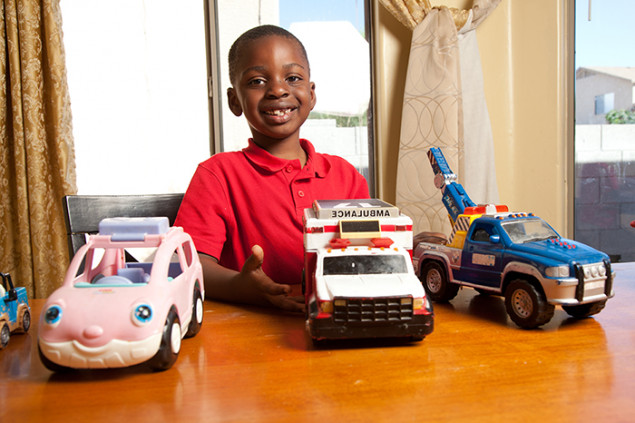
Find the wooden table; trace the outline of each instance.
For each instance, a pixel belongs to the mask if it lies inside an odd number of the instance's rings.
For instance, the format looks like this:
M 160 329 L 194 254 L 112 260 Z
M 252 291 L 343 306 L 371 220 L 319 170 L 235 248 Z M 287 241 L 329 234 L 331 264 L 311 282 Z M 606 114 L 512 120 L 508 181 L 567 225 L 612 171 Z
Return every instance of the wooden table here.
M 501 421 L 618 422 L 635 421 L 635 264 L 616 264 L 615 296 L 598 316 L 580 321 L 570 319 L 558 308 L 553 320 L 541 330 L 527 331 L 516 328 L 507 317 L 501 298 L 476 295 L 473 290 L 463 289 L 449 305 L 435 305 L 435 331 L 422 342 L 346 341 L 315 349 L 307 336 L 302 316 L 206 301 L 204 327 L 196 337 L 183 341 L 181 353 L 173 369 L 156 374 L 141 368 L 101 371 L 80 371 L 67 374 L 52 374 L 41 365 L 37 352 L 37 322 L 44 300 L 32 300 L 33 326 L 27 335 L 13 335 L 7 348 L 0 352 L 0 421 L 105 421 L 118 423 L 160 421 L 186 421 L 190 422 L 305 421 L 328 422 L 367 421 L 376 422 Z

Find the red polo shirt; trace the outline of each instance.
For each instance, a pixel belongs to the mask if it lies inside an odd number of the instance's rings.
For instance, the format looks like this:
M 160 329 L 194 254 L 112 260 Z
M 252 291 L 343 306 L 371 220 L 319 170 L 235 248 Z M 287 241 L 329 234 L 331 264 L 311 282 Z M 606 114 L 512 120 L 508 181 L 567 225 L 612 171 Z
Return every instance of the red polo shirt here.
M 296 284 L 301 282 L 303 263 L 303 238 L 302 217 L 304 208 L 310 208 L 315 199 L 352 199 L 369 197 L 368 186 L 363 176 L 350 164 L 340 157 L 317 153 L 309 140 L 299 140 L 308 157 L 306 165 L 302 168 L 299 160 L 286 160 L 273 156 L 250 140 L 249 146 L 241 151 L 219 153 L 199 165 L 186 192 L 175 223 L 191 235 L 198 251 L 218 258 L 221 265 L 239 271 L 251 252 L 251 247 L 257 243 L 265 252 L 263 267 L 264 272 L 277 283 Z

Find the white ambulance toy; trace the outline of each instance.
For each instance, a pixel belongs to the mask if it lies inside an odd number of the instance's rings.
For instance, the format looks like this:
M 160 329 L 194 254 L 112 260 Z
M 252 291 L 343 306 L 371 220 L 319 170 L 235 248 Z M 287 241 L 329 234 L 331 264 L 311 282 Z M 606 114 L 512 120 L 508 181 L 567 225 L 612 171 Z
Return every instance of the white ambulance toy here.
M 303 286 L 307 310 L 307 328 L 313 340 L 351 338 L 402 337 L 420 340 L 433 331 L 433 311 L 421 283 L 414 273 L 412 262 L 413 235 L 411 219 L 394 206 L 378 199 L 361 200 L 315 200 L 313 207 L 304 211 L 304 235 L 305 263 Z

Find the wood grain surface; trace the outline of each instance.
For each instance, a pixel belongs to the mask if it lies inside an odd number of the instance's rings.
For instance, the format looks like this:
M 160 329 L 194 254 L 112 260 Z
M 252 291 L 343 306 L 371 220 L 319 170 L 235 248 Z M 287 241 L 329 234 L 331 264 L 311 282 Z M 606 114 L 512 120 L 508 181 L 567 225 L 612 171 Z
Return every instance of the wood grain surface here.
M 7 348 L 0 352 L 0 421 L 79 421 L 126 423 L 135 421 L 242 422 L 296 422 L 361 421 L 384 422 L 494 421 L 623 422 L 635 421 L 635 264 L 614 264 L 616 272 L 615 295 L 600 314 L 584 320 L 572 320 L 558 307 L 552 321 L 540 330 L 520 330 L 507 318 L 502 298 L 479 295 L 467 287 L 449 304 L 435 304 L 435 331 L 420 343 L 391 340 L 340 341 L 314 347 L 306 333 L 303 316 L 264 309 L 206 301 L 203 329 L 196 337 L 184 340 L 178 362 L 168 371 L 154 373 L 142 366 L 116 370 L 80 371 L 57 375 L 43 368 L 37 353 L 37 328 L 43 300 L 32 300 L 33 324 L 28 334 L 13 334 Z

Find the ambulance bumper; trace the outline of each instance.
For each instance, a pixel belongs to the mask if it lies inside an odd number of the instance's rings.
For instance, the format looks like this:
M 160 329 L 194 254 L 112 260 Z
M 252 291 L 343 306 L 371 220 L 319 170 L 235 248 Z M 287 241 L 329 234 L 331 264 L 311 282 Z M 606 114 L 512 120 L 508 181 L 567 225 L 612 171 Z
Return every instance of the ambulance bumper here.
M 376 322 L 367 323 L 361 322 L 334 322 L 333 318 L 309 318 L 306 323 L 308 331 L 314 340 L 337 339 L 374 338 L 389 338 L 404 337 L 418 340 L 422 339 L 433 331 L 433 314 L 427 315 L 414 315 L 412 319 L 406 322 L 402 321 L 392 322 L 384 322 L 380 323 Z

